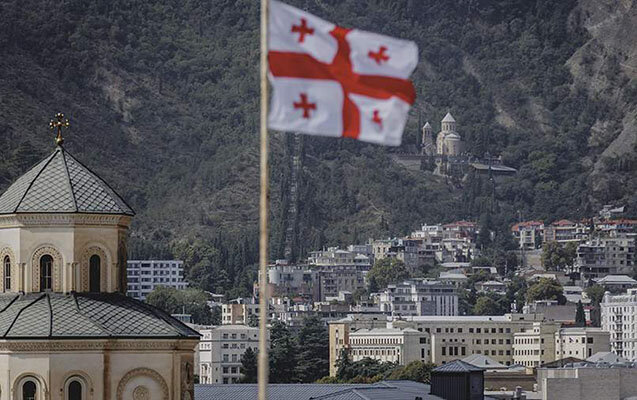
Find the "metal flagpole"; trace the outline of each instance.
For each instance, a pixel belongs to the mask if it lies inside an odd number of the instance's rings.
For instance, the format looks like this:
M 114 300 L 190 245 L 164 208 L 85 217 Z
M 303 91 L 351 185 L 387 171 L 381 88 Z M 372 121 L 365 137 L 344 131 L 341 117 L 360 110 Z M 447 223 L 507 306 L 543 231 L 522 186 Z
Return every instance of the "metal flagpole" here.
M 258 380 L 258 400 L 267 400 L 267 394 L 269 370 L 267 323 L 268 311 L 267 285 L 268 277 L 267 273 L 268 255 L 268 211 L 269 181 L 268 158 L 268 134 L 267 127 L 268 105 L 268 83 L 267 79 L 268 67 L 267 61 L 268 45 L 268 30 L 269 0 L 261 0 L 261 34 L 260 77 L 261 102 L 260 115 L 260 240 L 259 247 L 260 251 L 259 298 L 259 335 Z

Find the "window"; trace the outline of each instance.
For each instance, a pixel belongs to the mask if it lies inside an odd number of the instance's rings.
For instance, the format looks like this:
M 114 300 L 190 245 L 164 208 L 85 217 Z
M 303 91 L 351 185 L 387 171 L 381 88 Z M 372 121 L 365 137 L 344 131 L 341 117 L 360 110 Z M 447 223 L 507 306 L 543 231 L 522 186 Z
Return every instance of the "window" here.
M 36 383 L 32 380 L 28 380 L 23 383 L 21 388 L 22 394 L 22 400 L 36 400 L 37 398 L 37 387 Z
M 10 258 L 9 256 L 5 256 L 3 265 L 4 267 L 4 287 L 5 291 L 10 290 L 11 288 L 11 263 Z
M 67 390 L 67 400 L 82 400 L 83 398 L 83 390 L 82 385 L 78 380 L 74 380 L 69 383 Z
M 89 292 L 100 292 L 101 290 L 100 280 L 101 274 L 100 275 L 101 265 L 101 260 L 98 255 L 94 255 L 90 257 L 89 266 Z
M 53 260 L 52 256 L 48 255 L 43 255 L 40 259 L 40 291 L 52 290 L 52 268 Z

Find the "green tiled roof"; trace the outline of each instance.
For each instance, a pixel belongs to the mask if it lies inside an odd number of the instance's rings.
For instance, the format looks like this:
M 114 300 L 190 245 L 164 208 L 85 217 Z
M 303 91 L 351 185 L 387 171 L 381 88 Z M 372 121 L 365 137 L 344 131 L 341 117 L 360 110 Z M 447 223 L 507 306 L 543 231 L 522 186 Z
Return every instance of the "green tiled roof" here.
M 0 339 L 52 339 L 87 338 L 198 338 L 199 334 L 161 310 L 142 302 L 117 293 L 73 293 L 67 294 L 46 292 L 26 294 L 12 293 L 0 294 Z
M 63 147 L 57 147 L 53 153 L 19 178 L 0 196 L 0 214 L 27 213 L 86 213 L 134 215 L 134 211 L 126 203 L 107 183 L 68 153 Z

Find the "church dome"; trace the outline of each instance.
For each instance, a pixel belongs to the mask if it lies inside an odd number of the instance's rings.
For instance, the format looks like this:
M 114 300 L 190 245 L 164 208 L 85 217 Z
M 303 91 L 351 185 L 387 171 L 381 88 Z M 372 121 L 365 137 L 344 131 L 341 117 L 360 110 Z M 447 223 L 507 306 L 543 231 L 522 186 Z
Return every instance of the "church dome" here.
M 198 333 L 159 309 L 147 304 L 117 293 L 71 293 L 67 294 L 46 292 L 26 294 L 14 293 L 0 294 L 0 339 L 46 339 L 83 338 L 91 339 L 106 338 L 112 339 L 117 338 L 195 339 L 200 338 Z
M 67 152 L 62 146 L 58 146 L 53 153 L 15 181 L 0 197 L 0 214 L 39 213 L 78 213 L 99 214 L 134 215 L 134 211 L 107 183 Z

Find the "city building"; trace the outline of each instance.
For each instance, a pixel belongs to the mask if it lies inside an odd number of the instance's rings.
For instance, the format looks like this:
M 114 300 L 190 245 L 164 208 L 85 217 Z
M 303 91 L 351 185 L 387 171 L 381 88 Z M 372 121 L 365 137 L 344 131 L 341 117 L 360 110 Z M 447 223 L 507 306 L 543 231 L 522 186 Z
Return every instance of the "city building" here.
M 401 365 L 406 365 L 413 361 L 421 361 L 425 362 L 429 361 L 430 357 L 429 341 L 428 334 L 409 328 L 402 329 L 390 328 L 376 328 L 372 329 L 360 329 L 349 334 L 349 356 L 351 360 L 355 362 L 366 358 L 370 358 L 385 362 L 392 362 Z
M 308 262 L 314 274 L 315 280 L 313 287 L 314 301 L 325 301 L 330 297 L 338 297 L 340 292 L 349 292 L 353 293 L 357 291 L 365 289 L 365 276 L 372 266 L 372 257 L 366 255 L 333 247 L 323 251 L 311 252 L 308 258 Z
M 284 260 L 277 260 L 275 265 L 268 266 L 268 283 L 269 297 L 282 297 L 289 296 L 300 297 L 308 301 L 314 301 L 314 289 L 316 281 L 316 273 L 306 265 L 290 265 Z M 253 295 L 256 297 L 259 291 L 258 282 L 255 281 Z
M 632 234 L 618 234 L 617 236 L 592 239 L 579 245 L 577 251 L 577 257 L 575 263 L 575 270 L 580 273 L 583 280 L 597 279 L 602 278 L 607 275 L 628 275 L 632 273 L 635 265 L 635 236 Z
M 541 322 L 535 322 L 532 327 L 521 332 L 514 333 L 514 340 L 513 363 L 527 367 L 536 367 L 549 362 L 555 361 L 556 352 L 555 347 L 555 336 L 560 327 L 560 323 L 548 322 L 545 321 Z
M 0 257 L 3 267 L 0 272 L 0 330 L 2 334 L 0 341 L 0 385 L 2 399 L 141 399 L 194 398 L 194 350 L 199 339 L 198 333 L 164 312 L 126 295 L 128 229 L 135 213 L 118 194 L 99 177 L 64 149 L 59 131 L 57 145 L 52 153 L 16 180 L 0 197 Z
M 610 351 L 610 333 L 600 328 L 588 327 L 577 327 L 575 328 L 564 328 L 558 329 L 555 333 L 555 360 L 571 357 L 585 359 L 597 353 Z
M 637 361 L 637 326 L 635 322 L 637 315 L 637 289 L 629 289 L 627 294 L 612 295 L 607 291 L 601 304 L 601 325 L 602 329 L 610 333 L 610 337 L 611 351 L 617 355 L 625 358 L 631 361 Z
M 155 288 L 160 286 L 167 287 L 171 287 L 180 290 L 187 288 L 187 283 L 184 279 L 184 272 L 183 261 L 175 260 L 129 260 L 127 264 L 127 296 L 144 301 L 147 295 L 152 292 Z
M 533 399 L 552 400 L 615 400 L 634 399 L 637 395 L 637 368 L 632 364 L 614 364 L 581 362 L 569 364 L 559 368 L 537 368 L 537 396 L 532 397 Z
M 586 224 L 574 222 L 564 219 L 560 220 L 544 226 L 544 237 L 543 239 L 544 243 L 554 241 L 563 244 L 570 243 L 568 242 L 580 243 L 588 239 L 590 231 L 590 227 Z
M 625 275 L 607 275 L 602 278 L 596 280 L 595 282 L 603 287 L 612 293 L 620 293 L 625 292 L 629 289 L 636 288 L 637 286 L 637 281 L 629 276 Z
M 518 241 L 520 249 L 529 250 L 534 250 L 540 248 L 543 242 L 544 230 L 544 224 L 540 221 L 527 221 L 514 224 L 511 229 L 514 236 Z
M 199 331 L 202 336 L 199 346 L 199 375 L 200 383 L 205 384 L 224 384 L 239 383 L 241 376 L 240 368 L 241 366 L 241 358 L 247 349 L 250 348 L 256 352 L 258 348 L 258 337 L 259 329 L 242 325 L 222 325 L 205 329 Z
M 386 328 L 406 329 L 410 328 L 429 335 L 430 361 L 439 365 L 474 354 L 480 354 L 488 356 L 496 361 L 505 365 L 513 364 L 514 334 L 532 328 L 534 323 L 544 320 L 542 315 L 524 314 L 507 314 L 502 316 L 405 316 L 388 321 L 384 319 L 363 320 L 351 318 L 330 322 L 330 357 L 331 373 L 335 374 L 335 363 L 342 349 L 350 349 L 350 335 L 359 329 Z M 553 342 L 553 337 L 551 337 L 551 347 Z
M 387 328 L 387 317 L 383 314 L 352 314 L 347 317 L 339 320 L 328 322 L 329 334 L 329 349 L 330 371 L 330 376 L 335 376 L 337 370 L 335 366 L 344 349 L 349 354 L 350 344 L 350 332 L 362 329 Z
M 410 279 L 402 282 L 402 283 L 389 285 L 379 296 L 380 311 L 395 316 L 407 316 L 442 315 L 451 316 L 458 315 L 458 294 L 455 286 L 437 281 L 426 279 Z
M 253 297 L 251 298 L 240 298 L 234 299 L 225 304 L 222 305 L 222 325 L 249 325 L 251 318 L 257 320 L 260 311 L 258 300 Z

